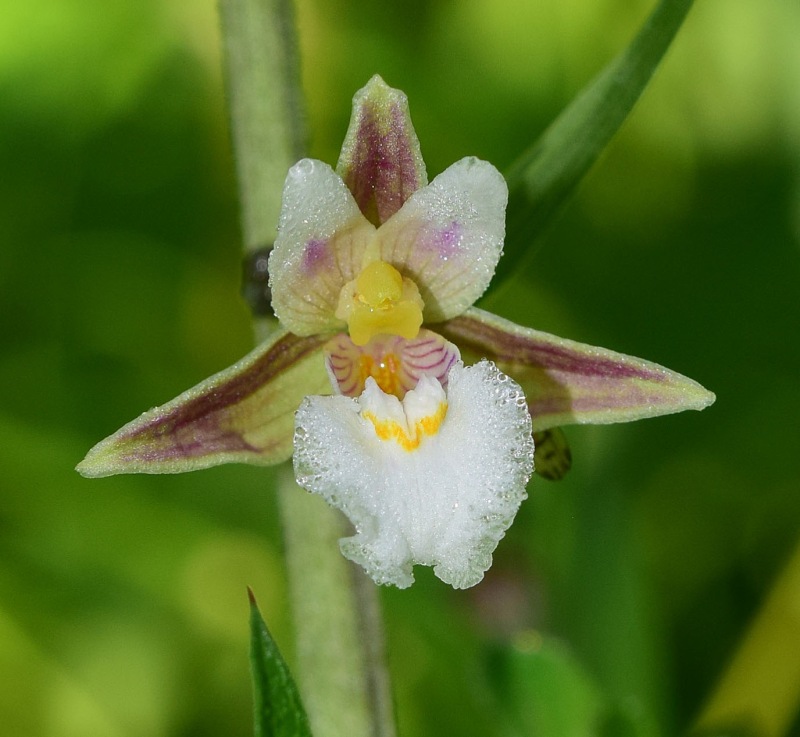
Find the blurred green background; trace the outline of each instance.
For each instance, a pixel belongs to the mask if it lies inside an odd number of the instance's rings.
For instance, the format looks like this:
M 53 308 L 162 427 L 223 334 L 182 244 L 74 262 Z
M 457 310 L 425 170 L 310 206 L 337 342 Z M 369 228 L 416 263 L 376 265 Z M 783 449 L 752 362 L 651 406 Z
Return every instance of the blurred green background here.
M 520 323 L 657 361 L 696 379 L 719 396 L 708 411 L 602 428 L 567 428 L 575 467 L 559 484 L 537 478 L 486 579 L 473 590 L 455 593 L 423 570 L 410 591 L 382 590 L 401 735 L 671 735 L 690 727 L 798 542 L 800 487 L 797 444 L 800 409 L 800 44 L 800 5 L 794 0 L 704 0 L 695 7 L 646 96 L 527 267 L 482 304 Z M 236 360 L 250 348 L 249 316 L 241 300 L 237 205 L 222 86 L 214 0 L 0 0 L 0 733 L 13 737 L 159 737 L 252 734 L 245 585 L 252 585 L 279 644 L 293 660 L 272 471 L 230 466 L 181 476 L 81 479 L 72 469 L 89 447 L 130 419 Z M 625 45 L 652 6 L 642 0 L 411 0 L 402 4 L 336 0 L 300 0 L 298 13 L 312 155 L 335 163 L 349 117 L 351 96 L 375 72 L 407 92 L 430 175 L 470 153 L 506 168 L 603 64 Z M 800 734 L 795 708 L 799 683 L 776 669 L 775 677 L 791 694 L 772 734 Z M 776 687 L 753 674 L 752 692 Z

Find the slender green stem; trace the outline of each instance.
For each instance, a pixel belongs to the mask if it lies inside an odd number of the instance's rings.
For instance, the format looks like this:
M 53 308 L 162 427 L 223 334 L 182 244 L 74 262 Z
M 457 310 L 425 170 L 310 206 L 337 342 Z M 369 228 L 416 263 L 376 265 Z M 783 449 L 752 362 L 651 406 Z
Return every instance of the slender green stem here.
M 376 586 L 338 553 L 338 539 L 347 533 L 344 518 L 321 501 L 296 486 L 289 466 L 280 472 L 279 497 L 284 533 L 290 596 L 297 643 L 297 680 L 315 737 L 391 737 L 395 734 L 387 670 L 385 666 Z M 289 167 L 303 155 L 305 138 L 291 0 L 221 0 L 220 6 L 231 130 L 240 195 L 243 238 L 247 253 L 273 243 L 280 210 L 283 181 Z M 271 327 L 263 320 L 255 325 L 256 334 L 263 337 Z
M 248 252 L 272 243 L 276 234 L 283 184 L 288 168 L 302 156 L 305 148 L 305 135 L 294 28 L 293 6 L 291 0 L 221 0 L 219 5 L 224 49 L 227 99 L 239 190 L 244 247 Z
M 308 494 L 297 486 L 290 468 L 282 469 L 279 494 L 286 546 L 291 602 L 296 621 L 298 676 L 314 735 L 318 737 L 392 737 L 394 731 L 386 670 L 383 666 L 382 640 L 377 613 L 377 590 L 362 572 L 338 553 L 338 540 L 349 533 L 345 519 L 326 505 L 321 498 Z

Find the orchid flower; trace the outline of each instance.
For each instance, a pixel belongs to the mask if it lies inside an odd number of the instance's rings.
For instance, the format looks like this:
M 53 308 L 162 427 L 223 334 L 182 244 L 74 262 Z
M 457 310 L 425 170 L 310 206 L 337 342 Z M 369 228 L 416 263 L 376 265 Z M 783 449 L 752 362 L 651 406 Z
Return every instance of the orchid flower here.
M 472 306 L 488 286 L 502 252 L 508 191 L 503 178 L 492 165 L 474 158 L 461 159 L 429 183 L 404 94 L 375 77 L 354 97 L 352 118 L 336 170 L 319 160 L 303 159 L 289 170 L 276 240 L 269 264 L 272 305 L 281 327 L 244 359 L 160 407 L 151 409 L 94 447 L 77 469 L 87 477 L 132 472 L 157 473 L 183 472 L 228 462 L 274 465 L 293 456 L 297 482 L 347 515 L 356 534 L 339 542 L 344 555 L 362 565 L 377 583 L 409 586 L 414 564 L 430 565 L 441 579 L 459 589 L 477 584 L 491 564 L 492 554 L 524 499 L 534 463 L 534 436 L 569 423 L 612 423 L 709 406 L 715 397 L 691 379 L 649 362 L 522 327 Z

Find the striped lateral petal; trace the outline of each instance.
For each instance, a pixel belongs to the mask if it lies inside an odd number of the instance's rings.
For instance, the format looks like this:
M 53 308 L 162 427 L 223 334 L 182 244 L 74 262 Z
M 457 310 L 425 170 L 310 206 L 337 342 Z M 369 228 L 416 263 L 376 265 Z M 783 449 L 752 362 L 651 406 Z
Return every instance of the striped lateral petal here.
M 86 477 L 100 477 L 123 473 L 179 473 L 231 462 L 271 465 L 291 458 L 294 413 L 305 395 L 330 393 L 330 385 L 321 354 L 326 336 L 300 338 L 281 329 L 271 338 L 234 365 L 202 382 L 165 405 L 149 410 L 92 448 L 76 469 Z
M 457 347 L 432 331 L 423 328 L 415 339 L 409 341 L 399 336 L 385 335 L 376 336 L 365 346 L 358 346 L 345 334 L 340 334 L 331 339 L 325 346 L 326 367 L 339 393 L 351 397 L 357 397 L 364 391 L 366 379 L 371 376 L 383 391 L 402 399 L 408 391 L 414 389 L 423 375 L 437 379 L 442 386 L 446 389 L 448 372 L 460 356 Z
M 462 315 L 436 327 L 444 337 L 458 344 L 466 362 L 485 357 L 496 362 L 499 368 L 517 381 L 523 388 L 533 420 L 534 432 L 569 424 L 604 424 L 629 421 L 691 409 L 701 410 L 713 403 L 716 397 L 693 380 L 657 364 L 602 348 L 586 345 L 521 326 L 476 308 L 471 308 Z

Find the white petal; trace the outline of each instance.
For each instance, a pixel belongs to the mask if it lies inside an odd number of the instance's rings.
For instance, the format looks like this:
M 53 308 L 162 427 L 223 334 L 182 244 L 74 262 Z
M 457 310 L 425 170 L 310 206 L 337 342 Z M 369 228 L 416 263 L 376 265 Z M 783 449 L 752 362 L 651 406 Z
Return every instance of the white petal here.
M 501 253 L 505 232 L 505 212 L 508 196 L 507 184 L 494 166 L 473 156 L 456 162 L 425 187 L 415 192 L 395 215 L 382 225 L 378 232 L 382 258 L 416 283 L 425 302 L 424 319 L 426 323 L 443 321 L 459 314 L 476 301 L 489 285 Z
M 362 566 L 377 583 L 408 587 L 413 581 L 413 564 L 432 565 L 437 577 L 459 589 L 477 584 L 491 564 L 492 554 L 526 496 L 525 487 L 532 471 L 533 453 L 530 418 L 521 388 L 487 361 L 469 367 L 457 363 L 450 372 L 446 396 L 437 379 L 426 376 L 401 401 L 382 393 L 370 378 L 362 397 L 308 397 L 297 411 L 294 464 L 299 484 L 344 512 L 355 526 L 356 535 L 341 541 L 342 553 Z M 384 432 L 382 440 L 371 417 L 404 425 L 410 436 L 421 418 L 430 417 L 445 403 L 447 412 L 438 428 L 432 422 L 418 437 L 418 445 Z
M 303 159 L 290 169 L 284 186 L 282 207 L 276 240 L 269 264 L 272 305 L 277 317 L 290 332 L 303 336 L 342 328 L 344 323 L 334 316 L 342 286 L 360 274 L 365 247 L 374 238 L 375 228 L 364 217 L 343 181 L 326 163 L 311 159 Z

